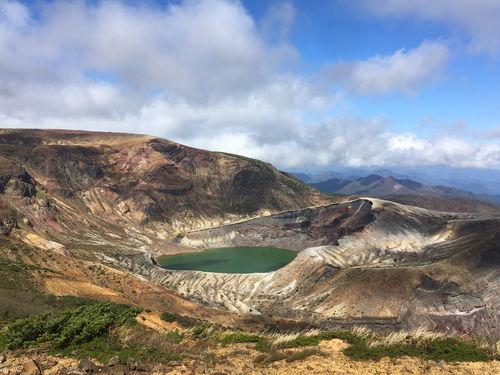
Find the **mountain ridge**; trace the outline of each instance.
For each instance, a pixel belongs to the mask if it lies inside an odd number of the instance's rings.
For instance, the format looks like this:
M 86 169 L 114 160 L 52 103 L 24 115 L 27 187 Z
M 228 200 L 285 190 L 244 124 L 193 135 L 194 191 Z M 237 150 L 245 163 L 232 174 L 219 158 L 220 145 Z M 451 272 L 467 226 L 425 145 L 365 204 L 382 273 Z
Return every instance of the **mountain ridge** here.
M 386 177 L 392 176 L 399 179 L 410 179 L 428 185 L 441 185 L 454 187 L 461 190 L 470 191 L 475 194 L 497 196 L 500 189 L 500 170 L 496 169 L 480 168 L 467 168 L 449 167 L 442 165 L 424 165 L 411 167 L 397 166 L 393 166 L 383 167 L 338 167 L 334 170 L 318 172 L 300 173 L 294 173 L 303 181 L 307 183 L 312 182 L 314 183 L 324 181 L 333 177 L 352 180 L 362 177 L 374 174 L 380 175 Z
M 392 176 L 385 177 L 375 174 L 353 180 L 337 178 L 331 178 L 327 180 L 308 184 L 326 192 L 348 195 L 364 195 L 378 197 L 393 195 L 427 195 L 450 199 L 459 198 L 486 202 L 491 204 L 500 205 L 500 201 L 492 196 L 479 195 L 466 191 L 447 186 L 438 185 L 432 186 L 423 184 L 419 182 L 409 179 L 399 179 Z

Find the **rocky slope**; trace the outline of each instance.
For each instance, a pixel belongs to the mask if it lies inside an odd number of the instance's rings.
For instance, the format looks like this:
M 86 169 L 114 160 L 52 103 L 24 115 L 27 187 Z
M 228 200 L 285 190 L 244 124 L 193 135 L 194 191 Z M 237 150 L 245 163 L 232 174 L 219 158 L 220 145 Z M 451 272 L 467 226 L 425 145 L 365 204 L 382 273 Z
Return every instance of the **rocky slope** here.
M 109 298 L 161 309 L 168 306 L 169 310 L 238 325 L 254 324 L 256 320 L 285 319 L 323 326 L 366 324 L 373 327 L 397 329 L 423 326 L 447 332 L 468 332 L 500 337 L 500 215 L 442 213 L 369 198 L 357 199 L 339 203 L 266 164 L 252 159 L 194 149 L 155 137 L 121 134 L 65 131 L 2 130 L 0 136 L 0 258 L 5 260 L 7 276 L 12 269 L 24 270 L 33 276 L 33 286 L 45 292 Z M 282 269 L 266 274 L 223 274 L 164 270 L 155 263 L 154 256 L 176 251 L 235 245 L 280 247 L 300 252 L 295 260 Z M 12 277 L 13 284 L 21 280 Z
M 245 317 L 233 316 L 226 312 L 212 309 L 181 299 L 163 287 L 153 284 L 139 275 L 130 274 L 130 264 L 152 259 L 150 254 L 183 250 L 183 246 L 170 241 L 184 231 L 239 221 L 252 217 L 323 202 L 328 198 L 267 164 L 256 160 L 195 149 L 154 137 L 124 134 L 70 131 L 0 130 L 0 275 L 3 282 L 0 286 L 0 315 L 5 316 L 26 316 L 25 312 L 39 312 L 44 305 L 37 293 L 103 298 L 177 312 L 227 324 L 247 325 Z M 122 259 L 122 266 L 116 264 L 116 258 Z
M 69 250 L 88 254 L 95 250 L 100 253 L 114 248 L 122 252 L 145 248 L 152 251 L 168 247 L 169 238 L 186 230 L 209 227 L 244 219 L 325 202 L 330 199 L 288 175 L 280 172 L 270 165 L 253 159 L 195 149 L 155 137 L 125 134 L 69 131 L 13 130 L 0 130 L 0 231 L 7 234 L 15 226 L 20 226 L 19 235 L 29 242 L 38 246 L 63 247 Z
M 500 215 L 488 214 L 457 214 L 441 213 L 374 199 L 360 199 L 354 201 L 259 218 L 244 223 L 190 233 L 180 240 L 183 244 L 199 246 L 225 246 L 263 244 L 301 251 L 295 260 L 280 270 L 264 274 L 218 274 L 193 271 L 166 271 L 144 263 L 133 270 L 144 275 L 188 298 L 241 313 L 272 315 L 296 319 L 323 326 L 349 326 L 360 324 L 385 328 L 415 328 L 420 326 L 450 332 L 471 332 L 499 337 L 500 285 Z

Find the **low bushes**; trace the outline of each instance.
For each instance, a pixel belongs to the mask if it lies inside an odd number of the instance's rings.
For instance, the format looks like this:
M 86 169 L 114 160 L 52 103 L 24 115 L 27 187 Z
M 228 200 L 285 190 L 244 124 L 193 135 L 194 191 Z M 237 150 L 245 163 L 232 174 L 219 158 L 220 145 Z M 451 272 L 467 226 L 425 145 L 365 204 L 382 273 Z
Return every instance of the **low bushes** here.
M 467 362 L 488 361 L 496 358 L 496 353 L 489 349 L 478 346 L 471 342 L 466 342 L 458 338 L 431 334 L 427 335 L 407 333 L 399 333 L 400 339 L 394 339 L 394 335 L 386 337 L 364 330 L 353 331 L 333 331 L 310 335 L 299 336 L 289 340 L 273 343 L 273 338 L 271 337 L 257 343 L 256 349 L 262 352 L 271 352 L 275 350 L 302 347 L 317 346 L 322 340 L 342 339 L 351 345 L 344 350 L 345 354 L 354 359 L 369 360 L 367 359 L 378 360 L 383 357 L 397 358 L 403 356 L 409 356 L 418 357 L 429 360 L 443 360 L 449 362 Z
M 68 307 L 60 311 L 42 313 L 29 318 L 17 320 L 8 327 L 3 333 L 3 341 L 7 343 L 7 348 L 11 349 L 31 347 L 43 343 L 50 343 L 53 348 L 62 348 L 74 344 L 79 344 L 91 341 L 95 338 L 105 335 L 111 326 L 122 324 L 140 314 L 140 309 L 125 305 L 116 304 L 108 301 L 102 302 L 95 302 L 80 306 Z
M 220 338 L 220 342 L 224 344 L 245 343 L 257 343 L 262 340 L 261 336 L 242 333 L 236 332 L 238 333 L 233 333 L 225 334 Z
M 164 312 L 160 314 L 160 318 L 165 321 L 168 322 L 173 322 L 179 318 L 180 316 L 177 314 L 168 312 Z
M 367 360 L 377 360 L 383 357 L 415 356 L 428 360 L 453 362 L 466 361 L 487 361 L 499 358 L 494 346 L 499 344 L 493 340 L 466 340 L 423 331 L 405 332 L 396 332 L 386 335 L 377 334 L 366 329 L 356 328 L 351 331 L 313 331 L 284 334 L 270 334 L 258 335 L 233 330 L 199 320 L 171 313 L 160 314 L 163 320 L 192 326 L 182 333 L 176 330 L 165 333 L 155 332 L 137 323 L 134 318 L 140 313 L 141 309 L 126 305 L 71 297 L 62 298 L 50 297 L 51 305 L 56 309 L 16 321 L 0 331 L 0 350 L 35 347 L 42 344 L 49 347 L 51 352 L 81 358 L 95 358 L 103 362 L 116 355 L 163 362 L 185 358 L 205 358 L 209 349 L 219 344 L 227 345 L 246 343 L 262 353 L 254 360 L 262 364 L 280 360 L 295 361 L 314 355 L 323 355 L 317 346 L 324 340 L 340 339 L 350 344 L 343 352 L 352 359 Z
M 176 322 L 180 325 L 185 328 L 190 328 L 198 326 L 204 323 L 204 322 L 198 319 L 193 318 L 186 316 L 174 313 L 168 312 L 163 312 L 159 315 L 161 319 L 167 322 Z

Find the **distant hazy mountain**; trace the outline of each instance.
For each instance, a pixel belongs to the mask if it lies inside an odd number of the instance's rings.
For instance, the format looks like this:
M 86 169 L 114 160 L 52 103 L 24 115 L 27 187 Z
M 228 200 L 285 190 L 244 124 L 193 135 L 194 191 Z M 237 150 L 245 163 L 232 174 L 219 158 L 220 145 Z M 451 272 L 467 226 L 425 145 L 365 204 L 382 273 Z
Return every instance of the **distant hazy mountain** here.
M 336 178 L 342 179 L 345 176 L 341 173 L 339 173 L 332 171 L 326 171 L 328 172 L 316 173 L 290 173 L 295 177 L 303 182 L 308 183 L 316 183 Z M 355 178 L 350 178 L 351 181 Z M 360 176 L 355 176 L 358 177 Z
M 308 183 L 312 186 L 324 191 L 334 193 L 349 195 L 364 195 L 378 197 L 393 195 L 425 195 L 451 199 L 454 198 L 460 198 L 472 200 L 478 200 L 499 205 L 500 201 L 495 197 L 482 194 L 477 194 L 452 187 L 439 185 L 435 186 L 428 185 L 409 179 L 401 179 L 390 176 L 386 177 L 379 175 L 369 175 L 369 176 L 358 178 L 354 180 L 334 178 L 315 183 Z
M 347 179 L 333 178 L 327 179 L 329 180 L 313 183 L 315 182 L 309 182 L 310 185 L 315 187 L 320 190 L 328 192 L 335 192 L 339 190 L 352 183 L 354 181 Z
M 394 177 L 398 179 L 410 179 L 428 185 L 441 185 L 448 186 L 478 194 L 483 194 L 495 196 L 500 199 L 500 170 L 480 168 L 452 168 L 444 166 L 394 167 L 383 168 L 349 168 L 347 167 L 335 169 L 335 172 L 323 172 L 320 174 L 312 174 L 312 178 L 317 178 L 308 182 L 318 182 L 326 179 L 317 179 L 329 173 L 334 177 L 338 178 L 355 180 L 354 176 L 362 177 L 375 174 L 384 177 Z
M 490 195 L 500 199 L 500 170 L 495 169 L 475 168 L 454 168 L 443 166 L 431 166 L 403 167 L 394 166 L 385 168 L 361 167 L 356 168 L 348 167 L 340 167 L 328 171 L 295 173 L 296 177 L 307 183 L 315 183 L 334 178 L 353 181 L 361 177 L 365 177 L 371 175 L 378 175 L 384 177 L 393 177 L 397 179 L 407 179 L 433 186 L 438 185 L 448 186 L 477 194 L 486 195 Z

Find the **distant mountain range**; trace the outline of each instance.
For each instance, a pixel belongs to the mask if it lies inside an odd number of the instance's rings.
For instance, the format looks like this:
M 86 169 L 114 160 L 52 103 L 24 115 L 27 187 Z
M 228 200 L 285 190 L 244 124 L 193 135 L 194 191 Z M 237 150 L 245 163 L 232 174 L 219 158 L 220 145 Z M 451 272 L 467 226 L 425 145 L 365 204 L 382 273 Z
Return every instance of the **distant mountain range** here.
M 356 168 L 348 167 L 339 167 L 332 171 L 327 171 L 303 173 L 295 173 L 296 177 L 307 183 L 315 183 L 325 181 L 332 178 L 337 178 L 345 180 L 353 181 L 359 178 L 371 175 L 378 175 L 384 177 L 392 177 L 402 180 L 410 180 L 418 182 L 422 184 L 433 186 L 437 185 L 444 186 L 448 186 L 478 195 L 485 195 L 494 197 L 500 200 L 500 170 L 495 169 L 477 168 L 455 168 L 444 166 L 431 166 L 405 167 L 394 166 L 385 168 L 378 168 L 360 167 Z
M 385 177 L 376 174 L 372 174 L 365 177 L 350 176 L 350 178 L 343 178 L 333 177 L 323 181 L 317 182 L 308 182 L 308 184 L 320 190 L 327 192 L 348 195 L 363 195 L 375 197 L 381 197 L 397 195 L 422 195 L 431 196 L 449 199 L 454 199 L 458 198 L 463 199 L 481 201 L 496 205 L 500 205 L 500 199 L 492 195 L 480 194 L 476 194 L 469 191 L 462 190 L 454 187 L 438 185 L 433 186 L 424 184 L 407 178 L 403 179 L 392 177 L 394 176 Z M 304 177 L 300 175 L 295 175 L 299 178 Z

